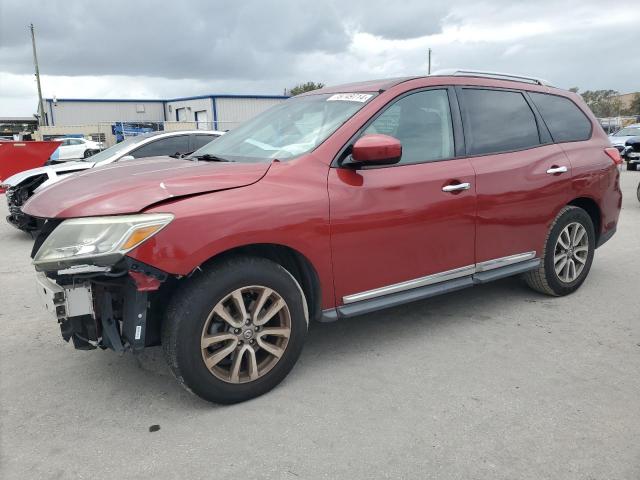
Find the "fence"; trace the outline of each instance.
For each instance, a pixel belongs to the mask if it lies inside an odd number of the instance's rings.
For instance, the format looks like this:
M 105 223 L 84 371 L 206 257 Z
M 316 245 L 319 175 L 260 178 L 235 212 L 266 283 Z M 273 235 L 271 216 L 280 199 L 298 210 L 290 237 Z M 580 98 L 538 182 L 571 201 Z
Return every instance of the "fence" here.
M 40 126 L 33 136 L 37 140 L 48 140 L 63 137 L 81 137 L 103 142 L 106 147 L 112 146 L 124 137 L 145 132 L 154 131 L 212 130 L 216 125 L 218 130 L 225 131 L 237 126 L 239 122 L 227 121 L 206 122 L 186 121 L 182 122 L 172 121 L 149 122 L 129 121 L 119 121 L 117 122 L 103 122 L 91 124 L 60 126 Z M 123 135 L 114 134 L 114 125 L 119 132 L 125 131 Z

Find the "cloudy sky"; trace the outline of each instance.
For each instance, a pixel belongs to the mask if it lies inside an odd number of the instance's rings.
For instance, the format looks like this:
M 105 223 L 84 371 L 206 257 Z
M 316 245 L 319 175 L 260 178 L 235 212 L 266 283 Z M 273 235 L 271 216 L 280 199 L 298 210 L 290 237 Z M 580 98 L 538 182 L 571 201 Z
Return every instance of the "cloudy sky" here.
M 204 0 L 183 1 L 107 0 L 83 1 L 67 0 L 0 0 L 0 116 L 28 116 L 36 111 L 37 100 L 28 23 L 35 24 L 44 97 L 67 98 L 167 98 L 209 93 L 281 94 L 284 89 L 309 79 L 330 85 L 358 80 L 427 73 L 427 48 L 433 48 L 433 69 L 459 67 L 529 74 L 549 79 L 559 87 L 589 89 L 611 88 L 623 93 L 640 90 L 640 58 L 637 39 L 640 14 L 638 0 L 595 1 L 549 0 L 450 0 L 446 2 L 422 0 L 332 0 L 226 1 Z

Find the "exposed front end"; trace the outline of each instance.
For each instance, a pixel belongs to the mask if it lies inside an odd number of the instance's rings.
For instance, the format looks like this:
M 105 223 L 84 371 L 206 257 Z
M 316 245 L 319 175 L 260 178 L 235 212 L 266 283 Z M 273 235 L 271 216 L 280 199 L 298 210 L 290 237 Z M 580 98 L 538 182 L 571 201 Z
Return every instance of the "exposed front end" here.
M 155 234 L 172 220 L 172 216 L 167 214 L 143 215 L 134 215 L 46 221 L 36 240 L 32 254 L 36 275 L 36 284 L 43 306 L 59 325 L 63 339 L 72 342 L 75 348 L 85 350 L 98 348 L 138 352 L 146 346 L 158 344 L 160 321 L 157 311 L 162 304 L 162 293 L 172 284 L 168 274 L 128 257 L 126 253 Z

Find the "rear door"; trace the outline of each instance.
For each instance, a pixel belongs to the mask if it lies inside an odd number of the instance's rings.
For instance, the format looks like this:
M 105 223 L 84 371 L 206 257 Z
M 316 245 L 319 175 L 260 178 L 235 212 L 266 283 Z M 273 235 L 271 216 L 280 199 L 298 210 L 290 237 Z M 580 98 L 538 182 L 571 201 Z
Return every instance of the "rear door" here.
M 546 127 L 525 93 L 521 91 L 472 87 L 457 87 L 464 129 L 465 148 L 476 174 L 476 189 L 477 199 L 476 258 L 480 270 L 507 265 L 511 263 L 541 256 L 548 229 L 559 210 L 571 199 L 571 164 L 559 146 L 553 143 Z
M 389 105 L 363 129 L 363 134 L 380 133 L 397 137 L 403 145 L 402 159 L 396 165 L 355 170 L 348 168 L 330 168 L 328 182 L 330 205 L 332 254 L 337 305 L 377 298 L 389 294 L 472 274 L 474 259 L 475 199 L 473 167 L 468 159 L 456 158 L 449 93 L 445 87 L 406 94 Z

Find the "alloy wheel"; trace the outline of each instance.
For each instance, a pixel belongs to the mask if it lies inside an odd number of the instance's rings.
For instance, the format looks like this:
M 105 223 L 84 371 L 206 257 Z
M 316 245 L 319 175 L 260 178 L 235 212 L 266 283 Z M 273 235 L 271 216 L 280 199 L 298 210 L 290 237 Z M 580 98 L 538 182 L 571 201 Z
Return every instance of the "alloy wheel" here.
M 586 264 L 589 253 L 589 244 L 587 231 L 583 225 L 576 222 L 572 222 L 563 229 L 557 239 L 554 251 L 554 266 L 555 272 L 559 280 L 565 283 L 570 283 L 575 281 L 581 274 Z
M 273 368 L 285 352 L 291 333 L 291 317 L 289 309 L 283 298 L 274 290 L 264 286 L 246 286 L 233 291 L 216 304 L 210 313 L 204 325 L 201 338 L 202 359 L 210 373 L 219 379 L 231 383 L 245 383 L 257 380 Z

